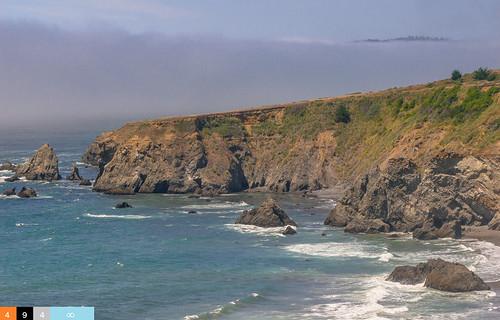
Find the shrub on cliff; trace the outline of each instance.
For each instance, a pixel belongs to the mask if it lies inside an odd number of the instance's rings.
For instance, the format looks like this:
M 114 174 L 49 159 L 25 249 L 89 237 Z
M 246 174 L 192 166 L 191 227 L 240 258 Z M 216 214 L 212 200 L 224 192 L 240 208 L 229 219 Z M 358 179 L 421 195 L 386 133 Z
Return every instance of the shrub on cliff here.
M 460 71 L 455 69 L 455 71 L 454 69 L 451 75 L 451 80 L 456 81 L 461 80 L 462 76 L 461 72 Z
M 245 134 L 245 129 L 243 128 L 241 120 L 235 117 L 216 117 L 207 119 L 203 125 L 203 133 L 208 135 L 216 133 L 223 137 L 243 137 Z
M 473 72 L 473 78 L 476 80 L 486 80 L 491 81 L 495 80 L 496 77 L 494 73 L 492 72 L 487 68 L 479 68 Z
M 472 87 L 467 90 L 464 100 L 458 105 L 452 109 L 452 116 L 456 121 L 462 122 L 471 117 L 477 115 L 483 111 L 490 106 L 493 102 L 493 97 L 500 89 L 495 87 L 490 88 L 486 91 L 483 91 L 476 87 Z
M 351 119 L 350 113 L 345 105 L 340 105 L 336 108 L 334 116 L 336 122 L 338 122 L 349 123 Z

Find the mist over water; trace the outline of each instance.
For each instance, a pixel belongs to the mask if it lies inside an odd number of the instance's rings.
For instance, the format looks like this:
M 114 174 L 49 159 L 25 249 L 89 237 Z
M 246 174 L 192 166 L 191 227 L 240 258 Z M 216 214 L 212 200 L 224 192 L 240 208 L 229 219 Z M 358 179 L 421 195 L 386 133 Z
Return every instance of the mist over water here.
M 0 21 L 0 88 L 0 132 L 17 128 L 50 131 L 58 130 L 111 129 L 128 120 L 229 110 L 236 108 L 336 95 L 351 92 L 373 90 L 424 82 L 448 77 L 452 69 L 458 68 L 464 72 L 471 71 L 480 66 L 500 67 L 500 45 L 494 41 L 463 41 L 372 43 L 343 42 L 339 43 L 307 42 L 296 40 L 262 40 L 238 39 L 206 35 L 183 35 L 171 36 L 151 33 L 135 34 L 109 29 L 97 31 L 67 31 L 34 23 Z

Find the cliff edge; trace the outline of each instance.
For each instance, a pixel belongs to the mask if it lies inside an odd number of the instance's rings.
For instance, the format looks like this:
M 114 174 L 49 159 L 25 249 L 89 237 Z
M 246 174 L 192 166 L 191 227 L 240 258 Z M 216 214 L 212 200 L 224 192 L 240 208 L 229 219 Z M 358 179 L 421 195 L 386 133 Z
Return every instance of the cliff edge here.
M 472 155 L 497 163 L 500 149 L 500 80 L 478 81 L 467 75 L 460 81 L 444 80 L 422 85 L 299 102 L 240 111 L 181 117 L 175 117 L 129 123 L 114 131 L 103 133 L 91 144 L 83 157 L 84 162 L 101 167 L 94 186 L 94 190 L 112 193 L 156 192 L 163 193 L 223 193 L 254 189 L 283 192 L 328 188 L 343 182 L 351 182 L 367 173 L 374 166 L 387 164 L 391 158 L 409 158 L 418 168 L 445 151 L 465 156 Z

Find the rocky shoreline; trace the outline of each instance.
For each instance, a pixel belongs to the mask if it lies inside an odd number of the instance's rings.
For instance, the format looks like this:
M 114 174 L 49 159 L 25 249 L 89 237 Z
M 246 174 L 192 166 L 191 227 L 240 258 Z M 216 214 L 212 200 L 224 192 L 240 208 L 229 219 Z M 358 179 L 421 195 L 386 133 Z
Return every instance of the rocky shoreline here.
M 415 238 L 424 239 L 431 239 L 447 237 L 461 238 L 461 226 L 474 226 L 489 225 L 493 230 L 498 226 L 491 223 L 498 219 L 497 215 L 500 211 L 500 194 L 498 188 L 500 170 L 497 161 L 483 159 L 471 156 L 463 156 L 452 153 L 444 153 L 432 159 L 426 167 L 419 167 L 409 159 L 401 158 L 391 159 L 383 166 L 374 169 L 360 179 L 350 188 L 325 220 L 325 224 L 344 228 L 348 232 L 364 232 L 368 233 L 396 231 L 401 232 L 412 232 Z
M 498 139 L 500 83 L 471 82 L 458 84 L 441 81 L 429 85 L 390 90 L 377 93 L 301 102 L 252 110 L 155 120 L 127 124 L 116 131 L 103 133 L 90 145 L 82 158 L 85 163 L 99 167 L 99 172 L 92 187 L 94 191 L 117 195 L 141 193 L 189 193 L 207 196 L 243 191 L 300 192 L 303 197 L 320 196 L 334 198 L 324 189 L 345 189 L 324 222 L 325 226 L 342 227 L 348 233 L 385 233 L 394 232 L 411 233 L 414 238 L 422 240 L 469 237 L 492 239 L 496 245 L 500 244 L 500 143 Z M 61 179 L 58 159 L 52 147 L 45 143 L 27 162 L 20 164 L 4 163 L 0 169 L 13 171 L 16 175 L 4 180 L 11 183 L 17 179 L 55 181 Z M 297 233 L 297 225 L 271 198 L 257 208 L 243 212 L 235 223 L 265 227 L 283 227 L 286 235 Z M 459 99 L 475 99 L 479 95 L 485 103 L 481 110 L 473 124 L 453 119 L 442 120 L 442 108 L 464 108 Z M 442 262 L 432 261 L 425 265 L 400 269 L 412 273 L 430 268 L 457 270 L 462 275 L 469 274 L 460 267 Z M 70 175 L 66 179 L 82 185 L 92 185 L 91 181 L 81 176 L 77 166 L 73 165 Z M 34 198 L 36 191 L 24 188 L 20 193 L 8 188 L 3 194 Z M 344 120 L 335 118 L 336 110 L 342 107 L 353 114 Z M 455 135 L 459 130 L 475 133 L 466 138 Z M 441 119 L 442 123 L 431 122 L 429 114 Z M 439 99 L 443 95 L 453 95 L 444 102 Z M 405 118 L 397 118 L 399 113 L 406 113 Z M 443 106 L 446 101 L 457 105 Z M 124 203 L 116 208 L 130 207 Z

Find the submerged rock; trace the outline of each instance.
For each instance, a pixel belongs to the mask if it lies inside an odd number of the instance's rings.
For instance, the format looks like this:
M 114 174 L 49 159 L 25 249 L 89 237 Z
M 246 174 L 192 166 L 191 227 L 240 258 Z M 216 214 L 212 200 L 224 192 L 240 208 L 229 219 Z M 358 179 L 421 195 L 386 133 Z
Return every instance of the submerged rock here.
M 115 208 L 119 209 L 126 208 L 132 208 L 132 206 L 126 202 L 121 202 L 123 203 L 118 203 L 116 206 L 115 204 Z
M 17 194 L 18 197 L 24 198 L 28 198 L 37 197 L 37 194 L 35 190 L 30 188 L 22 187 L 22 188 Z
M 292 235 L 297 233 L 297 232 L 295 228 L 289 225 L 287 225 L 283 231 L 282 234 L 285 235 Z
M 16 195 L 16 188 L 10 188 L 12 189 L 8 189 L 4 190 L 2 194 L 5 196 L 11 196 Z
M 16 175 L 13 176 L 5 179 L 6 182 L 14 182 L 20 180 L 20 178 Z
M 9 161 L 8 161 L 6 162 L 5 162 L 1 164 L 0 165 L 0 170 L 4 170 L 15 171 L 16 167 L 16 165 L 15 165 Z
M 261 227 L 277 227 L 290 225 L 293 226 L 298 226 L 278 205 L 272 198 L 268 198 L 257 208 L 249 210 L 244 211 L 240 216 L 235 222 L 237 224 L 244 224 L 253 225 Z
M 500 194 L 495 192 L 497 184 L 500 180 L 498 164 L 494 161 L 470 156 L 463 156 L 452 153 L 444 153 L 436 156 L 421 166 L 406 158 L 397 158 L 391 159 L 381 167 L 376 167 L 360 179 L 350 188 L 324 221 L 326 225 L 345 227 L 347 232 L 385 232 L 389 231 L 406 232 L 413 232 L 415 239 L 435 239 L 444 237 L 461 238 L 461 225 L 484 225 L 491 221 L 496 212 L 500 212 Z
M 80 176 L 78 167 L 77 167 L 75 163 L 74 165 L 73 163 L 72 168 L 70 175 L 68 175 L 66 179 L 72 181 L 80 181 L 85 180 Z
M 92 182 L 90 180 L 86 179 L 82 179 L 79 184 L 79 185 L 84 186 L 91 186 L 92 184 Z
M 490 287 L 479 277 L 463 265 L 458 263 L 447 262 L 441 259 L 432 259 L 425 263 L 420 263 L 415 266 L 402 266 L 396 267 L 386 280 L 390 281 L 399 282 L 405 284 L 414 284 L 421 283 L 425 281 L 424 286 L 439 290 L 453 292 L 462 292 L 486 290 L 490 290 Z
M 16 167 L 16 173 L 17 175 L 26 177 L 27 180 L 46 180 L 50 181 L 55 180 L 59 180 L 60 178 L 58 166 L 58 159 L 52 147 L 51 148 L 48 144 L 44 144 L 37 150 L 35 154 L 30 160 L 23 164 Z

